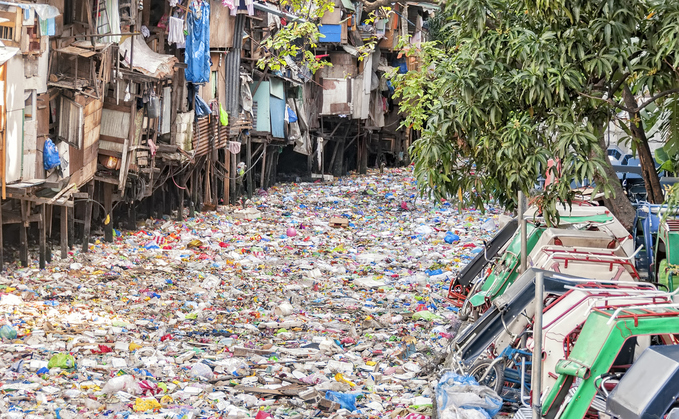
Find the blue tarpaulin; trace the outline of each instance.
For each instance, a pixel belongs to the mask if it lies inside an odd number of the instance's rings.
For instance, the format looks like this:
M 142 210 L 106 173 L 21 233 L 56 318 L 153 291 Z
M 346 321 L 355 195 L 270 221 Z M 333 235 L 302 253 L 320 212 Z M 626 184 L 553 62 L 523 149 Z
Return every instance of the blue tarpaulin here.
M 208 1 L 196 0 L 190 3 L 187 22 L 188 32 L 186 39 L 185 62 L 188 66 L 185 72 L 186 81 L 194 83 L 205 83 L 209 81 L 211 68 L 210 61 L 209 29 L 210 13 L 210 5 Z
M 341 25 L 337 25 L 325 24 L 318 27 L 320 33 L 325 36 L 319 38 L 319 42 L 324 43 L 337 43 L 341 42 L 341 31 L 342 33 Z

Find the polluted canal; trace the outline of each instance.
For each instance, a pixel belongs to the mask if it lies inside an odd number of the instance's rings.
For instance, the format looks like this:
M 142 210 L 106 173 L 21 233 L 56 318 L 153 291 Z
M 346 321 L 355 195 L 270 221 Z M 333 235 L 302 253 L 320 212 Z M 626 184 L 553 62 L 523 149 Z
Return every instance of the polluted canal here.
M 440 364 L 458 325 L 454 309 L 444 298 L 451 277 L 481 250 L 482 241 L 494 236 L 500 217 L 495 211 L 460 210 L 448 203 L 420 199 L 411 169 L 394 169 L 386 172 L 338 179 L 331 183 L 283 184 L 257 196 L 248 208 L 224 207 L 185 221 L 148 220 L 133 231 L 117 232 L 113 243 L 95 242 L 89 252 L 51 263 L 46 270 L 10 268 L 0 280 L 1 337 L 0 417 L 5 418 L 246 418 L 373 417 L 422 419 L 435 416 L 435 387 L 440 377 Z M 489 412 L 472 411 L 485 418 Z

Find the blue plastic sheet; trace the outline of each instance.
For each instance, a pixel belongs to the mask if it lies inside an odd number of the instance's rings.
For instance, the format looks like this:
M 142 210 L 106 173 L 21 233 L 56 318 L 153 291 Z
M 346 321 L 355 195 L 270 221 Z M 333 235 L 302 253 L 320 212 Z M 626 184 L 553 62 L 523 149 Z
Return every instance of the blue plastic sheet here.
M 355 394 L 343 393 L 332 391 L 327 391 L 325 398 L 331 401 L 336 402 L 340 405 L 340 407 L 348 410 L 352 412 L 356 410 L 356 399 L 361 394 Z
M 210 75 L 210 55 L 209 34 L 210 6 L 209 2 L 199 0 L 190 2 L 189 12 L 187 22 L 188 34 L 186 38 L 185 62 L 188 66 L 185 72 L 186 81 L 194 83 L 205 83 L 209 81 Z
M 293 109 L 288 105 L 286 105 L 286 110 L 288 118 L 288 122 L 291 123 L 293 123 L 298 121 L 298 117 L 297 116 Z
M 199 118 L 204 117 L 209 115 L 213 112 L 212 111 L 209 105 L 198 95 L 196 95 L 194 104 L 196 117 Z
M 43 152 L 43 166 L 46 171 L 50 170 L 60 165 L 61 163 L 58 151 L 55 145 L 52 140 L 48 138 L 44 143 Z

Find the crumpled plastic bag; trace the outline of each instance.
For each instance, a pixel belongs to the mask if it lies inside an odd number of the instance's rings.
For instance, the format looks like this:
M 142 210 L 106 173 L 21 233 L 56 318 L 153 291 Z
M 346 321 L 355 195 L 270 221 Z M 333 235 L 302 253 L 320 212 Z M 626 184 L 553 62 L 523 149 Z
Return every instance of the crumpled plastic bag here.
M 211 368 L 207 365 L 201 362 L 197 362 L 191 367 L 190 374 L 191 377 L 199 378 L 203 378 L 207 380 L 210 380 L 214 378 L 214 374 Z
M 161 409 L 162 407 L 160 403 L 156 399 L 152 397 L 145 398 L 137 398 L 135 401 L 134 410 L 137 412 L 143 412 L 151 410 Z
M 8 325 L 3 325 L 0 329 L 0 338 L 12 340 L 17 338 L 17 332 L 12 326 Z
M 74 368 L 76 365 L 75 358 L 71 355 L 67 353 L 60 353 L 52 356 L 47 364 L 49 369 L 53 368 L 58 367 L 62 369 L 67 369 Z
M 112 378 L 106 383 L 102 389 L 102 392 L 106 394 L 113 394 L 119 391 L 124 391 L 131 394 L 141 394 L 141 389 L 139 385 L 133 376 L 125 374 L 127 375 L 117 376 Z
M 467 376 L 461 376 L 453 372 L 447 372 L 441 378 L 436 386 L 436 395 L 440 419 L 490 419 L 496 415 L 502 406 L 502 399 L 491 389 L 485 386 L 479 385 L 473 377 Z
M 361 394 L 355 394 L 343 393 L 332 391 L 327 391 L 325 398 L 331 401 L 336 402 L 340 405 L 341 408 L 346 409 L 352 412 L 356 410 L 356 398 Z
M 418 320 L 423 319 L 421 320 L 431 321 L 435 320 L 442 319 L 442 317 L 432 312 L 423 310 L 418 312 L 414 313 L 412 317 L 412 320 Z

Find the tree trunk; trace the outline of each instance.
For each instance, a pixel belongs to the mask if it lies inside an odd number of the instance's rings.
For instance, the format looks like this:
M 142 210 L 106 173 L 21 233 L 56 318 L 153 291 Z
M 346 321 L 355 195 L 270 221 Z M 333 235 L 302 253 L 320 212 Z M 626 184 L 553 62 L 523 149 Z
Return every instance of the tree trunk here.
M 638 112 L 636 113 L 629 113 L 629 117 L 630 121 L 629 126 L 640 160 L 643 178 L 647 193 L 647 200 L 654 204 L 661 204 L 664 200 L 663 194 L 658 175 L 655 169 L 655 163 L 645 133 L 645 131 Z M 636 99 L 626 83 L 623 88 L 623 99 L 626 107 L 630 109 L 636 109 L 638 105 Z
M 613 190 L 614 195 L 609 198 L 604 198 L 604 204 L 622 224 L 626 228 L 631 231 L 633 226 L 635 215 L 635 210 L 625 193 L 615 171 L 612 166 L 609 159 L 605 156 L 603 166 L 605 172 L 595 178 L 595 183 L 600 184 L 610 183 L 609 184 Z M 604 136 L 605 128 L 597 132 L 598 141 L 605 155 L 606 145 Z

